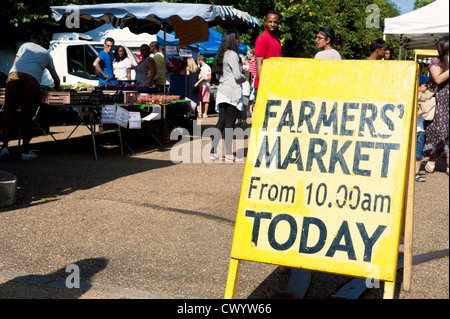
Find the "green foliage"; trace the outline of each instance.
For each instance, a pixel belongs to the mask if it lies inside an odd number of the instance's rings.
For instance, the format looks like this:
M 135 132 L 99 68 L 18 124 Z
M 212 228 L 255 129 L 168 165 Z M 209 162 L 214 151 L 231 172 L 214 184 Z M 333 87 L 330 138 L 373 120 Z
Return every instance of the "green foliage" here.
M 64 25 L 56 23 L 52 15 L 50 7 L 53 6 L 73 4 L 84 4 L 91 3 L 112 2 L 110 1 L 70 0 L 72 1 L 54 0 L 42 0 L 38 1 L 32 0 L 2 0 L 0 4 L 0 28 L 6 34 L 13 34 L 14 37 L 7 36 L 2 46 L 15 47 L 19 42 L 28 41 L 32 32 L 44 32 L 50 36 L 56 32 L 63 32 L 67 31 Z M 83 29 L 78 32 L 85 32 L 94 25 L 98 26 L 98 23 L 86 22 Z
M 415 0 L 414 5 L 414 10 L 421 8 L 429 4 L 430 4 L 436 0 Z
M 279 0 L 277 3 L 277 8 L 282 14 L 283 18 L 283 22 L 280 28 L 283 47 L 285 52 L 290 55 L 308 58 L 313 57 L 317 51 L 314 39 L 320 27 L 332 27 L 336 33 L 342 35 L 345 42 L 340 51 L 346 59 L 359 59 L 369 56 L 369 45 L 374 39 L 383 37 L 383 31 L 384 27 L 383 22 L 385 18 L 399 15 L 397 7 L 393 4 L 386 0 L 361 0 L 357 1 L 345 0 L 336 0 L 332 1 L 326 0 Z M 371 26 L 374 22 L 370 15 L 375 12 L 370 10 L 366 13 L 366 7 L 371 4 L 375 4 L 378 6 L 380 15 L 378 27 Z

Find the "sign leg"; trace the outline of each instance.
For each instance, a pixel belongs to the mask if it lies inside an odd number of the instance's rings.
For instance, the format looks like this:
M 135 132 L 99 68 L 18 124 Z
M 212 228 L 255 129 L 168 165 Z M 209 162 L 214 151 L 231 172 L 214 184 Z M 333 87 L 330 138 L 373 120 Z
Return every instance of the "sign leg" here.
M 239 271 L 240 264 L 240 260 L 231 258 L 230 261 L 229 271 L 226 289 L 224 298 L 227 299 L 234 299 L 235 297 L 237 283 Z
M 411 288 L 413 257 L 413 225 L 414 205 L 415 183 L 415 168 L 417 125 L 417 113 L 412 116 L 412 120 L 410 138 L 410 150 L 408 162 L 409 162 L 406 173 L 407 177 L 405 181 L 406 188 L 405 193 L 406 200 L 404 205 L 405 205 L 403 212 L 404 216 L 404 257 L 403 282 L 403 290 L 409 292 Z M 417 106 L 417 98 L 414 105 Z
M 391 282 L 389 281 L 385 281 L 384 284 L 384 292 L 383 299 L 394 299 L 395 285 L 395 281 Z
M 403 282 L 403 290 L 409 292 L 411 288 L 412 267 L 413 261 L 413 245 L 412 241 L 413 233 L 412 235 L 413 229 L 413 214 L 412 209 L 408 209 L 404 212 L 406 213 L 405 224 L 404 250 L 404 259 Z

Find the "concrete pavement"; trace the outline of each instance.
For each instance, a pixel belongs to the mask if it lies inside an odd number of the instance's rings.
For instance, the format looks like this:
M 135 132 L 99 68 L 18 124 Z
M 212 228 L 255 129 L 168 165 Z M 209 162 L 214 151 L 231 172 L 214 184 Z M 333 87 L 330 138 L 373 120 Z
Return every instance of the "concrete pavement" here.
M 225 290 L 231 245 L 244 168 L 242 163 L 173 163 L 170 159 L 171 145 L 157 146 L 149 136 L 133 137 L 127 141 L 136 154 L 121 156 L 116 136 L 99 136 L 99 160 L 94 162 L 90 139 L 83 127 L 70 140 L 54 142 L 48 136 L 33 139 L 33 146 L 40 158 L 26 163 L 13 158 L 19 152 L 12 146 L 12 160 L 0 163 L 0 169 L 14 174 L 19 179 L 16 205 L 0 209 L 0 298 L 66 298 L 70 299 L 151 298 L 163 299 L 180 298 L 222 298 Z M 433 175 L 427 175 L 426 183 L 416 183 L 414 238 L 414 254 L 448 248 L 448 201 L 448 179 L 441 164 Z M 286 285 L 289 277 L 276 266 L 242 261 L 236 298 L 274 298 Z M 397 291 L 396 298 L 445 299 L 449 297 L 448 256 L 413 267 L 412 292 Z M 314 272 L 306 298 L 328 298 L 352 278 Z M 64 289 L 67 278 L 71 273 L 67 267 L 74 264 L 80 268 L 82 289 Z M 380 298 L 383 289 L 374 289 L 364 294 L 362 298 Z M 215 124 L 217 116 L 202 120 L 204 128 Z M 67 128 L 58 127 L 55 136 L 62 139 L 67 133 Z

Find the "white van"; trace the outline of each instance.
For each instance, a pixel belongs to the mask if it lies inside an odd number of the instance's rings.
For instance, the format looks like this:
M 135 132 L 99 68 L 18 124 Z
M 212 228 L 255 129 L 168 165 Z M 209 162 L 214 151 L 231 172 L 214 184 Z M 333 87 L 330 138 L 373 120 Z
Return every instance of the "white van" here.
M 75 40 L 61 39 L 63 40 L 55 40 L 51 41 L 49 50 L 54 62 L 55 68 L 62 85 L 76 85 L 80 82 L 92 85 L 97 87 L 99 77 L 98 73 L 93 64 L 100 51 L 104 49 L 104 42 L 95 42 L 81 39 Z M 53 81 L 47 69 L 43 75 L 41 85 L 46 86 L 52 85 Z M 135 55 L 124 45 L 133 66 L 137 65 L 138 61 Z M 132 68 L 131 80 L 135 80 L 135 73 Z M 123 45 L 120 43 L 115 43 L 115 45 Z

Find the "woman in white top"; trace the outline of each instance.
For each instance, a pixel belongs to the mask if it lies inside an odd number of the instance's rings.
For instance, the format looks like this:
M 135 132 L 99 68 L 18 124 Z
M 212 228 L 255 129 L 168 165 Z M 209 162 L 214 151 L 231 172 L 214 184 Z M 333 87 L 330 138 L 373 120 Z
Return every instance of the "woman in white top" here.
M 115 51 L 114 54 L 113 71 L 115 76 L 117 80 L 131 80 L 131 72 L 132 64 L 130 60 L 124 47 L 120 45 L 119 45 Z
M 344 59 L 338 51 L 334 49 L 334 45 L 342 45 L 343 39 L 341 35 L 339 34 L 336 35 L 333 29 L 324 27 L 320 29 L 315 39 L 316 43 L 316 46 L 321 50 L 315 55 L 314 59 L 339 59 L 337 60 Z
M 237 158 L 233 156 L 232 148 L 233 140 L 229 135 L 232 133 L 237 116 L 243 107 L 243 101 L 242 84 L 246 79 L 242 73 L 242 65 L 238 53 L 238 47 L 240 43 L 239 34 L 234 30 L 227 30 L 224 34 L 218 51 L 214 59 L 212 71 L 216 76 L 219 81 L 219 84 L 216 99 L 216 110 L 219 114 L 219 118 L 215 128 L 222 133 L 225 129 L 225 142 L 226 154 L 224 158 L 225 162 L 243 162 L 243 158 Z M 219 140 L 216 136 L 212 141 L 211 160 L 218 160 L 217 149 Z

